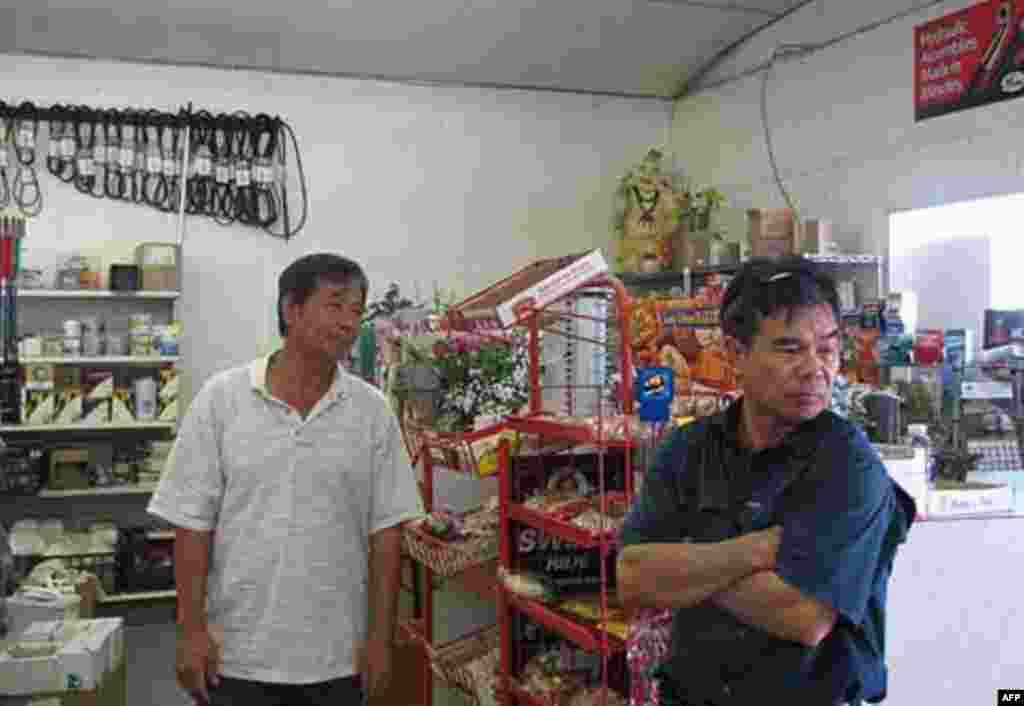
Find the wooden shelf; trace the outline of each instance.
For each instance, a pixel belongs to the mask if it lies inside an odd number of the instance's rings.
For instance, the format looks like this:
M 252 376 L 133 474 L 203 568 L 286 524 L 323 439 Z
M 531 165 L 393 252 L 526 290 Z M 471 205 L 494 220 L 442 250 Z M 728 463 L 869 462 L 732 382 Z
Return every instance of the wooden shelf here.
M 61 498 L 70 497 L 93 496 L 130 495 L 150 494 L 154 492 L 157 484 L 138 484 L 136 485 L 128 485 L 65 490 L 41 490 L 37 497 L 50 498 Z
M 89 290 L 85 289 L 75 290 L 19 289 L 17 295 L 19 299 L 29 298 L 50 299 L 77 299 L 81 300 L 96 299 L 104 299 L 125 301 L 168 300 L 176 300 L 180 295 L 180 291 L 143 291 L 127 292 L 103 290 Z
M 114 423 L 98 425 L 68 424 L 28 425 L 8 425 L 0 426 L 0 433 L 41 433 L 79 431 L 89 432 L 159 430 L 173 430 L 176 426 L 176 422 L 136 422 L 120 424 Z
M 45 364 L 70 365 L 157 365 L 171 363 L 177 363 L 181 360 L 179 356 L 56 356 L 50 357 L 20 357 L 18 362 L 22 365 Z
M 98 600 L 98 604 L 105 605 L 132 603 L 162 600 L 176 599 L 177 595 L 175 589 L 169 590 L 132 593 L 127 593 L 104 596 Z

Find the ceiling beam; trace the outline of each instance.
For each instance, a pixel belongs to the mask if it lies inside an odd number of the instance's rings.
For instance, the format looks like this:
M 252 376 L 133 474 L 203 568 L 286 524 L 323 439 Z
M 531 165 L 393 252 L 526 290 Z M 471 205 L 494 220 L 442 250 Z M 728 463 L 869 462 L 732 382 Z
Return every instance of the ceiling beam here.
M 153 58 L 94 54 L 85 52 L 41 50 L 20 48 L 3 49 L 3 54 L 40 58 L 102 63 L 102 62 L 144 65 L 167 68 L 197 68 L 221 71 L 251 72 L 277 75 L 328 78 L 430 88 L 479 89 L 493 91 L 527 92 L 578 95 L 612 99 L 649 100 L 670 104 L 674 101 L 673 97 L 654 93 L 592 89 L 580 89 L 563 87 L 502 82 L 473 82 L 450 79 L 431 79 L 360 72 L 347 72 L 305 68 L 285 68 L 256 64 L 220 63 L 213 61 Z
M 725 48 L 716 55 L 699 70 L 688 78 L 679 92 L 674 97 L 675 101 L 681 100 L 699 88 L 701 82 L 713 69 L 730 56 L 754 37 L 779 23 L 783 20 L 794 15 L 804 8 L 818 0 L 801 0 L 801 1 L 763 25 L 750 32 Z
M 772 18 L 780 17 L 782 13 L 776 12 L 755 7 L 751 7 L 732 2 L 715 3 L 708 0 L 648 0 L 649 4 L 654 4 L 689 7 L 695 7 L 718 10 L 725 12 L 756 14 Z

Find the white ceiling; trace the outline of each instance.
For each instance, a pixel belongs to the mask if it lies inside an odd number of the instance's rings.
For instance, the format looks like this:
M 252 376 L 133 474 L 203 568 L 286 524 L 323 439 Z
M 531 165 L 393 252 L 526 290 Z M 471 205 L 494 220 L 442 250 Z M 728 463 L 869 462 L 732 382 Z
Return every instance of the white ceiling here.
M 334 0 L 123 0 L 17 0 L 4 0 L 0 13 L 0 52 L 222 66 L 424 82 L 518 87 L 674 98 L 689 78 L 709 64 L 722 50 L 807 1 L 801 0 Z

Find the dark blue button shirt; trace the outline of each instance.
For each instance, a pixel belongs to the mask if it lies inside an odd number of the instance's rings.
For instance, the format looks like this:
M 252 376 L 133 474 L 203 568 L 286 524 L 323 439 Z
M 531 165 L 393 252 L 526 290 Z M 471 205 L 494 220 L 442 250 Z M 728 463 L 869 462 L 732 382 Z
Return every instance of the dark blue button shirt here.
M 836 693 L 847 699 L 881 700 L 885 696 L 887 679 L 884 648 L 886 591 L 896 547 L 904 541 L 915 512 L 913 502 L 889 477 L 879 457 L 860 429 L 828 411 L 801 425 L 779 446 L 751 453 L 739 445 L 737 434 L 741 401 L 733 405 L 718 422 L 726 432 L 723 458 L 730 484 L 742 481 L 749 492 L 749 522 L 754 530 L 780 524 L 783 530 L 775 571 L 782 580 L 838 612 L 837 628 L 790 674 L 765 675 L 761 682 L 778 684 L 778 698 L 797 693 Z M 700 536 L 707 513 L 700 512 L 697 474 L 686 469 L 692 445 L 707 443 L 710 419 L 703 419 L 670 434 L 646 474 L 643 487 L 624 525 L 623 545 L 672 542 Z M 698 673 L 729 674 L 729 649 L 700 651 L 700 664 L 671 665 L 671 670 Z M 802 501 L 781 506 L 781 493 L 789 487 L 795 460 L 803 453 L 806 467 L 799 479 Z M 726 636 L 732 622 L 732 640 L 745 631 L 723 611 L 721 619 Z M 672 642 L 695 639 L 693 634 L 680 635 L 681 626 L 689 624 L 677 615 Z M 700 624 L 707 623 L 707 605 L 678 611 L 703 611 Z M 688 674 L 671 675 L 685 686 Z M 709 664 L 707 660 L 722 659 L 722 664 Z M 771 702 L 773 694 L 762 695 Z

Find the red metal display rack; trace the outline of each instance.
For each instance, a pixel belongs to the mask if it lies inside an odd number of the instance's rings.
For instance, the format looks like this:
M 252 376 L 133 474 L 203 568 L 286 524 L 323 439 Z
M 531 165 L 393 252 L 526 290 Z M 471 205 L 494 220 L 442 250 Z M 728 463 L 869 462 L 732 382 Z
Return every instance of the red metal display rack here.
M 632 452 L 640 425 L 632 418 L 633 403 L 629 297 L 620 281 L 609 275 L 599 251 L 535 262 L 448 310 L 447 329 L 492 332 L 521 326 L 528 332 L 530 398 L 527 413 L 504 420 L 507 428 L 519 434 L 518 442 L 525 455 L 583 447 L 597 450 L 596 510 L 607 512 L 613 499 L 628 507 L 633 491 Z M 517 558 L 511 543 L 512 524 L 537 530 L 600 553 L 600 613 L 592 623 L 498 587 L 501 660 L 498 687 L 502 702 L 547 705 L 550 701 L 530 693 L 517 678 L 511 622 L 514 613 L 589 653 L 600 656 L 602 706 L 608 697 L 609 657 L 625 653 L 625 643 L 604 629 L 609 617 L 608 563 L 616 542 L 616 532 L 600 527 L 576 527 L 568 518 L 551 515 L 511 500 L 512 445 L 506 437 L 498 445 L 500 566 L 511 571 Z M 481 641 L 454 646 L 433 647 L 432 578 L 434 571 L 460 568 L 460 561 L 440 562 L 430 558 L 428 550 L 446 551 L 436 546 L 427 547 L 424 538 L 407 532 L 407 543 L 420 541 L 426 574 L 423 619 L 405 627 L 424 645 L 432 666 L 425 666 L 426 704 L 430 704 L 433 674 L 445 675 L 438 654 L 473 654 Z M 414 433 L 413 444 L 424 464 L 423 489 L 428 512 L 433 501 L 433 472 L 437 464 L 473 473 L 476 459 L 470 438 L 443 438 L 431 433 Z M 609 492 L 605 480 L 605 455 L 613 451 L 625 459 L 619 497 Z
M 633 492 L 632 450 L 638 437 L 639 425 L 631 416 L 633 404 L 631 347 L 629 343 L 629 297 L 618 279 L 602 274 L 573 289 L 555 302 L 521 315 L 520 323 L 529 330 L 531 394 L 529 413 L 506 419 L 507 426 L 544 446 L 556 442 L 589 449 L 597 454 L 597 507 L 605 514 L 613 497 L 606 485 L 606 455 L 611 452 L 621 454 L 624 462 L 624 490 L 617 499 L 628 508 Z M 498 594 L 501 635 L 501 662 L 500 695 L 507 706 L 514 704 L 545 705 L 551 702 L 526 690 L 519 678 L 523 665 L 512 622 L 518 614 L 585 651 L 601 657 L 601 704 L 607 703 L 609 684 L 609 660 L 625 652 L 625 643 L 600 627 L 609 621 L 609 561 L 616 547 L 617 533 L 611 530 L 581 529 L 554 514 L 528 508 L 513 495 L 513 479 L 517 471 L 510 444 L 503 440 L 499 448 L 500 546 L 500 567 L 503 572 L 516 572 L 518 552 L 513 540 L 514 525 L 534 528 L 552 537 L 600 552 L 600 620 L 591 624 L 552 606 L 515 594 L 499 582 Z M 560 361 L 542 360 L 542 337 L 561 336 L 583 341 L 612 362 L 620 374 L 614 382 L 609 374 L 582 383 L 578 380 L 560 381 L 549 368 Z M 582 312 L 574 303 L 585 298 L 604 302 L 603 316 L 592 308 Z M 577 329 L 557 325 L 565 321 L 586 321 L 591 335 L 580 335 Z M 585 408 L 588 400 L 596 413 L 585 417 L 571 414 Z M 545 395 L 545 388 L 561 388 L 564 395 Z M 568 415 L 565 408 L 551 409 L 565 399 L 570 400 Z

